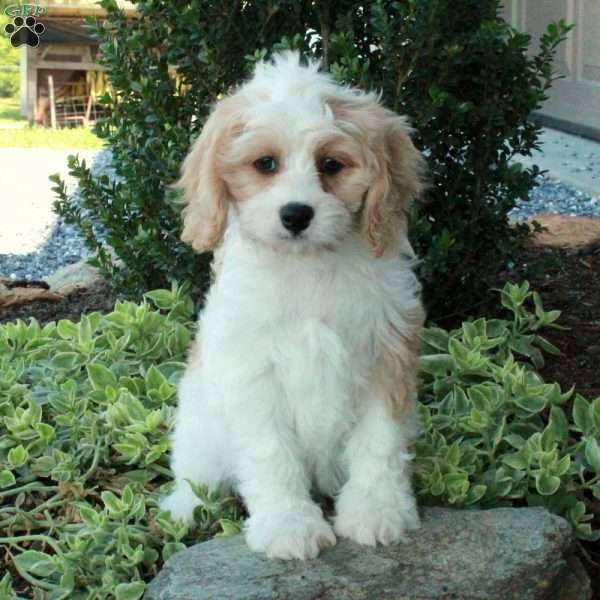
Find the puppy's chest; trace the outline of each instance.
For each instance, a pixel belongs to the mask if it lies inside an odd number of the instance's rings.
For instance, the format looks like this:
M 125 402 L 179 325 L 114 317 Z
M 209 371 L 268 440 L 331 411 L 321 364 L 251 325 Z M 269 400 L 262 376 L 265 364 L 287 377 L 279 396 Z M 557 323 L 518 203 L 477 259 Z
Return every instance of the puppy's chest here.
M 269 314 L 262 315 L 265 327 L 270 329 L 277 342 L 276 350 L 303 354 L 307 358 L 312 357 L 331 358 L 335 364 L 335 358 L 364 352 L 368 344 L 377 333 L 376 327 L 383 310 L 381 303 L 375 300 L 366 282 L 357 278 L 353 280 L 344 274 L 338 275 L 326 272 L 307 275 L 297 274 L 271 282 L 258 292 L 262 297 L 261 305 L 268 308 Z
M 390 294 L 384 294 L 376 281 L 369 280 L 368 272 L 327 269 L 264 269 L 256 271 L 247 267 L 222 278 L 209 300 L 202 330 L 217 333 L 206 338 L 216 340 L 214 355 L 235 357 L 237 362 L 254 377 L 268 376 L 277 398 L 276 407 L 285 421 L 293 428 L 301 444 L 311 453 L 328 452 L 342 440 L 360 412 L 362 399 L 369 388 L 372 369 L 376 356 L 376 342 L 386 321 Z
M 260 314 L 254 315 L 270 344 L 270 360 L 285 392 L 292 402 L 308 403 L 310 398 L 318 398 L 320 404 L 326 403 L 335 411 L 348 409 L 337 405 L 349 397 L 368 375 L 373 359 L 372 349 L 382 308 L 369 298 L 370 292 L 360 280 L 353 281 L 344 274 L 326 272 L 292 274 L 287 277 L 275 278 L 257 291 L 257 304 L 262 307 Z
M 267 263 L 256 260 L 230 260 L 210 295 L 202 320 L 206 341 L 211 338 L 221 354 L 238 356 L 253 365 L 253 373 L 273 371 L 283 387 L 285 394 L 296 398 L 314 394 L 318 390 L 321 397 L 347 395 L 367 378 L 375 359 L 377 345 L 394 316 L 401 315 L 402 295 L 387 282 L 398 281 L 396 267 L 383 275 L 368 264 L 358 264 L 344 257 L 335 262 L 335 257 L 328 262 L 303 260 Z M 391 323 L 399 329 L 402 323 Z

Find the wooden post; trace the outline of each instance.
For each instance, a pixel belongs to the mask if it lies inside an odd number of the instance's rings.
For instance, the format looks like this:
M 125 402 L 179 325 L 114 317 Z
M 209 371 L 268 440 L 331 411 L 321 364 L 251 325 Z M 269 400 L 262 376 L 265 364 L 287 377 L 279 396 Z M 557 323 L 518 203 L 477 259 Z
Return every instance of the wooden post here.
M 88 127 L 90 119 L 93 100 L 93 99 L 90 92 L 90 94 L 88 98 L 86 109 L 84 120 L 84 125 Z
M 52 129 L 57 129 L 56 116 L 55 94 L 53 76 L 48 76 L 48 82 L 50 105 L 51 123 Z
M 21 46 L 21 53 L 22 59 L 21 66 L 24 71 L 25 83 L 25 92 L 21 107 L 23 113 L 31 123 L 35 120 L 37 109 L 37 103 L 38 85 L 35 52 L 33 48 L 25 44 Z

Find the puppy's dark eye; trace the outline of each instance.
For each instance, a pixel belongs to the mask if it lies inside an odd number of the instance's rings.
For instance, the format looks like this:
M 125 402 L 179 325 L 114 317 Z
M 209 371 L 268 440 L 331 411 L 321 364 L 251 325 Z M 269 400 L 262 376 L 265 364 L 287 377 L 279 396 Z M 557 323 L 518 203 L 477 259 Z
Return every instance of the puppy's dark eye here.
M 334 175 L 338 173 L 343 169 L 344 165 L 338 161 L 332 158 L 325 158 L 320 161 L 319 167 L 319 171 L 326 175 Z
M 271 156 L 265 156 L 258 159 L 253 163 L 255 167 L 260 173 L 267 174 L 272 174 L 276 172 L 277 168 L 277 162 L 275 158 Z

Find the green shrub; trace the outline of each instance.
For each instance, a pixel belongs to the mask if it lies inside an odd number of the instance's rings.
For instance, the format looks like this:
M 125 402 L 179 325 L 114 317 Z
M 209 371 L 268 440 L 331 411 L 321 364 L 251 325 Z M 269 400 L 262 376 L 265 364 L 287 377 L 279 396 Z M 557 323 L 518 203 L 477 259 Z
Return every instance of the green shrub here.
M 171 278 L 192 283 L 195 291 L 201 291 L 208 278 L 208 257 L 196 257 L 180 241 L 180 205 L 165 186 L 175 180 L 190 141 L 197 135 L 213 102 L 249 74 L 253 62 L 274 50 L 292 46 L 319 56 L 338 80 L 382 91 L 384 103 L 409 115 L 416 129 L 416 142 L 428 158 L 431 180 L 425 203 L 416 207 L 412 216 L 412 240 L 423 260 L 420 270 L 431 315 L 438 320 L 458 310 L 462 315 L 482 297 L 499 266 L 527 233 L 527 226 L 509 227 L 507 213 L 519 198 L 525 199 L 535 183 L 537 168 L 523 169 L 509 161 L 517 153 L 529 153 L 536 145 L 538 130 L 527 118 L 539 106 L 552 79 L 551 63 L 555 48 L 569 30 L 563 23 L 551 25 L 541 40 L 539 54 L 529 54 L 529 36 L 514 31 L 498 15 L 498 0 L 378 0 L 369 3 L 346 0 L 324 2 L 293 1 L 222 2 L 145 0 L 135 3 L 143 18 L 126 21 L 112 0 L 102 0 L 109 13 L 107 25 L 98 28 L 107 41 L 102 47 L 104 65 L 108 67 L 112 93 L 103 97 L 112 114 L 97 130 L 111 148 L 120 183 L 111 184 L 106 178 L 95 181 L 86 165 L 73 157 L 70 172 L 80 181 L 81 201 L 70 201 L 59 184 L 58 212 L 81 228 L 105 275 L 123 291 L 165 286 Z M 123 264 L 119 267 L 98 236 L 93 220 L 102 225 L 108 241 Z
M 192 334 L 192 302 L 180 287 L 148 293 L 143 304 L 119 303 L 110 315 L 89 314 L 77 324 L 64 320 L 44 326 L 19 322 L 0 325 L 0 561 L 12 567 L 0 582 L 0 598 L 13 598 L 12 589 L 30 588 L 53 599 L 82 597 L 109 598 L 140 598 L 145 585 L 165 559 L 191 542 L 238 532 L 241 509 L 232 498 L 205 497 L 205 507 L 195 513 L 200 528 L 191 535 L 157 508 L 156 500 L 171 479 L 167 457 L 168 431 L 174 417 L 175 387 Z M 423 433 L 417 444 L 416 485 L 421 502 L 460 506 L 543 505 L 569 519 L 581 539 L 598 540 L 600 530 L 590 521 L 600 495 L 600 397 L 592 402 L 561 391 L 556 384 L 544 384 L 532 369 L 543 361 L 540 350 L 556 352 L 539 334 L 539 328 L 552 324 L 559 314 L 544 311 L 538 297 L 523 287 L 506 285 L 501 300 L 512 314 L 511 320 L 479 320 L 466 323 L 456 332 L 429 327 L 423 333 L 421 406 Z M 524 307 L 533 298 L 535 313 Z
M 5 70 L 0 67 L 0 97 L 6 98 L 15 96 L 19 90 L 19 71 Z

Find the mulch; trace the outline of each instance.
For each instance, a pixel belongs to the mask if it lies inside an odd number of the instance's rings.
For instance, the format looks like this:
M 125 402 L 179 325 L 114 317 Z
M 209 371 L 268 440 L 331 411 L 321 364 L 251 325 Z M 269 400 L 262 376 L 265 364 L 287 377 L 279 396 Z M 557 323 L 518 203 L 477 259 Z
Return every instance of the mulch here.
M 566 390 L 574 386 L 575 390 L 589 399 L 600 397 L 600 244 L 577 249 L 535 247 L 524 250 L 511 271 L 500 273 L 499 282 L 508 281 L 515 282 L 529 281 L 532 290 L 538 291 L 542 298 L 545 309 L 561 310 L 562 314 L 557 323 L 566 329 L 547 328 L 539 332 L 562 352 L 563 356 L 546 356 L 546 364 L 540 372 L 546 381 L 556 381 Z
M 104 313 L 111 312 L 114 307 L 117 296 L 105 283 L 97 283 L 90 289 L 77 289 L 59 301 L 38 301 L 25 304 L 0 307 L 0 323 L 21 319 L 27 322 L 33 317 L 41 324 L 66 319 L 79 322 L 81 315 L 96 311 Z

